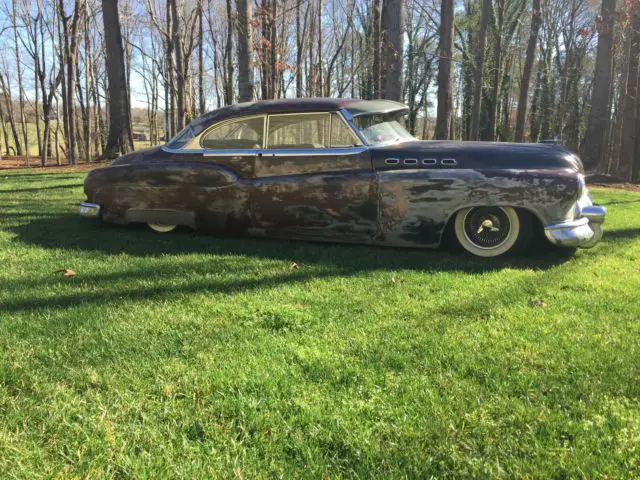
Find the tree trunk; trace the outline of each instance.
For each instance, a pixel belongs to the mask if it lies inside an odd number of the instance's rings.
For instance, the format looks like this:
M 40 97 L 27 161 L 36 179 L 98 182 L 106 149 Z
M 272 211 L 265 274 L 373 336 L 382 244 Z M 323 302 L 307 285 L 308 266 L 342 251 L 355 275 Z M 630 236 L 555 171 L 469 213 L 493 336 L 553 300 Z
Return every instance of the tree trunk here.
M 381 87 L 380 83 L 381 75 L 380 68 L 381 58 L 381 11 L 380 0 L 373 0 L 372 12 L 373 30 L 372 44 L 373 56 L 373 60 L 372 73 L 373 77 L 372 82 L 373 98 L 381 98 Z
M 130 128 L 130 109 L 128 103 L 127 86 L 125 72 L 124 53 L 118 11 L 117 0 L 102 0 L 106 53 L 106 65 L 109 93 L 109 132 L 104 157 L 109 158 L 114 158 L 120 153 L 127 153 L 133 150 L 133 143 Z
M 470 140 L 479 140 L 481 104 L 485 57 L 486 39 L 486 33 L 492 7 L 492 0 L 483 0 L 482 7 L 481 17 L 476 46 L 475 59 L 473 100 L 471 117 Z
M 10 155 L 9 142 L 8 133 L 7 132 L 4 113 L 2 103 L 0 100 L 0 122 L 2 130 L 3 137 L 5 148 L 6 155 Z
M 19 44 L 18 39 L 18 31 L 16 11 L 17 0 L 12 2 L 12 19 L 13 23 L 15 56 L 18 87 L 19 109 L 21 129 L 23 134 L 24 148 L 27 165 L 30 163 L 30 152 L 25 114 L 25 94 L 22 81 L 22 73 Z
M 185 104 L 184 99 L 185 84 L 182 46 L 181 43 L 181 35 L 180 18 L 178 12 L 177 0 L 168 0 L 171 10 L 171 27 L 172 45 L 175 61 L 176 87 L 175 89 L 176 97 L 176 129 L 179 131 L 183 129 L 184 123 Z
M 386 73 L 385 80 L 385 98 L 399 102 L 402 101 L 403 75 L 403 62 L 404 12 L 403 4 L 405 0 L 385 0 L 384 17 L 383 23 L 385 27 L 385 45 L 384 45 Z
M 440 39 L 439 44 L 438 83 L 438 100 L 436 124 L 434 138 L 446 140 L 450 138 L 450 128 L 453 115 L 452 108 L 452 89 L 451 70 L 453 43 L 454 23 L 454 0 L 441 0 L 441 20 L 439 32 Z
M 604 155 L 608 148 L 605 135 L 607 130 L 607 126 L 610 121 L 610 106 L 609 99 L 611 88 L 613 49 L 616 0 L 602 0 L 601 19 L 597 24 L 598 34 L 598 42 L 591 105 L 587 129 L 585 134 L 584 149 L 582 157 L 586 169 L 592 169 L 604 162 Z
M 1 92 L 7 107 L 7 113 L 15 148 L 14 149 L 14 154 L 18 156 L 22 156 L 22 147 L 15 121 L 11 90 L 8 77 L 6 83 L 2 73 L 0 71 L 0 84 Z M 11 155 L 9 148 L 7 146 L 7 155 Z
M 525 62 L 521 79 L 515 131 L 515 142 L 521 142 L 524 140 L 524 134 L 527 106 L 528 95 L 538 37 L 539 30 L 541 22 L 541 4 L 540 0 L 532 0 L 532 7 L 531 28 L 528 42 L 526 52 Z
M 316 90 L 316 94 L 321 96 L 323 93 L 323 79 L 324 75 L 323 70 L 323 30 L 322 26 L 323 0 L 318 0 L 318 9 L 317 13 L 318 15 L 317 24 L 318 32 L 317 41 L 318 63 L 316 78 L 317 83 Z M 274 4 L 275 2 L 278 0 L 274 0 Z
M 203 19 L 204 14 L 203 9 L 203 0 L 198 0 L 198 74 L 198 85 L 199 115 L 203 115 L 206 110 L 206 101 L 204 91 L 204 45 L 203 38 L 204 36 Z M 152 98 L 155 91 L 152 92 Z
M 624 93 L 626 97 L 624 106 L 620 158 L 617 174 L 629 182 L 632 178 L 632 171 L 636 153 L 636 136 L 638 135 L 637 108 L 638 78 L 640 47 L 640 12 L 635 12 L 633 19 L 633 24 L 632 31 L 628 33 L 632 36 L 631 46 L 629 50 L 628 65 L 628 73 L 626 89 Z
M 226 3 L 227 27 L 227 36 L 225 49 L 226 65 L 225 71 L 226 75 L 225 86 L 225 104 L 229 105 L 233 104 L 233 64 L 232 51 L 233 41 L 232 43 L 233 34 L 231 0 L 227 0 Z
M 301 4 L 302 0 L 297 0 L 296 5 L 296 97 L 301 99 L 302 95 L 303 76 L 302 75 L 302 63 L 304 43 L 304 38 L 302 29 L 301 14 Z M 305 17 L 305 28 L 306 26 L 306 15 Z M 247 0 L 239 0 L 243 2 Z

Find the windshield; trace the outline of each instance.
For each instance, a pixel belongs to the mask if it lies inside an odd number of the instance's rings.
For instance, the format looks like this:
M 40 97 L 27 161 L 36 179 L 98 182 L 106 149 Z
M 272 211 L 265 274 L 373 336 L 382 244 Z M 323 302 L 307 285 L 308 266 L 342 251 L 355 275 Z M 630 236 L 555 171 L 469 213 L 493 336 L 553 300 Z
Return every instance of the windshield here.
M 194 137 L 194 133 L 190 125 L 187 125 L 184 129 L 180 131 L 177 135 L 168 142 L 167 147 L 174 149 L 178 149 L 184 146 L 188 141 Z
M 410 140 L 415 138 L 403 127 L 403 112 L 394 112 L 386 114 L 372 114 L 357 116 L 352 120 L 370 145 L 374 144 L 398 142 L 404 140 Z

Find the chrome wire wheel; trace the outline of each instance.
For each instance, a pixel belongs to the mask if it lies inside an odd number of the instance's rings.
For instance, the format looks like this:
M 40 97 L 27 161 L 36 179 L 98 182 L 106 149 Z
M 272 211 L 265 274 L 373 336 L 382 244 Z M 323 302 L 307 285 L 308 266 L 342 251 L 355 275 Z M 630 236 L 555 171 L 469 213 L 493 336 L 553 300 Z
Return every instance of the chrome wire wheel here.
M 474 255 L 484 257 L 494 257 L 505 253 L 511 249 L 517 241 L 520 233 L 520 221 L 517 213 L 512 207 L 472 207 L 460 210 L 455 216 L 455 234 L 458 241 L 463 248 Z
M 153 230 L 160 233 L 165 233 L 173 231 L 177 226 L 177 225 L 168 224 L 152 223 L 148 223 L 148 226 Z

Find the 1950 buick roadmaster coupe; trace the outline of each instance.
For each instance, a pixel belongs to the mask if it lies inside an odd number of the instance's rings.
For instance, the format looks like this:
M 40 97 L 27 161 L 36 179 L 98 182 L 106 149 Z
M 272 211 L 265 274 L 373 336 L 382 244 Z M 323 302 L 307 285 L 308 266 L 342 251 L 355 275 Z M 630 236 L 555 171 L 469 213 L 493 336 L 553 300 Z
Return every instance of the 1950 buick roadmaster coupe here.
M 548 144 L 510 144 L 416 140 L 401 125 L 407 106 L 384 100 L 364 101 L 341 99 L 293 99 L 246 103 L 222 108 L 194 120 L 166 145 L 125 155 L 105 167 L 91 171 L 85 181 L 86 202 L 81 203 L 80 214 L 118 223 L 146 222 L 155 231 L 168 232 L 179 224 L 220 234 L 242 234 L 414 247 L 436 247 L 449 236 L 470 253 L 485 257 L 497 256 L 524 245 L 539 230 L 553 245 L 590 248 L 601 239 L 605 208 L 593 205 L 588 195 L 580 159 L 560 146 Z

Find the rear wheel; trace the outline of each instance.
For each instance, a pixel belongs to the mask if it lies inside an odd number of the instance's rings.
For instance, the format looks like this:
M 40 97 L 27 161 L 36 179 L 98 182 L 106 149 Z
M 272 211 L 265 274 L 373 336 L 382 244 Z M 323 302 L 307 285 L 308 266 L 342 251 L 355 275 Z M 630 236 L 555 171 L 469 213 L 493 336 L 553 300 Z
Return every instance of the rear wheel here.
M 165 233 L 173 231 L 177 226 L 177 225 L 166 224 L 152 223 L 148 223 L 148 226 L 153 230 L 160 233 Z
M 516 245 L 521 232 L 521 223 L 517 212 L 512 207 L 473 207 L 460 210 L 456 213 L 454 229 L 456 238 L 462 247 L 473 255 L 484 257 L 495 257 L 506 253 Z

